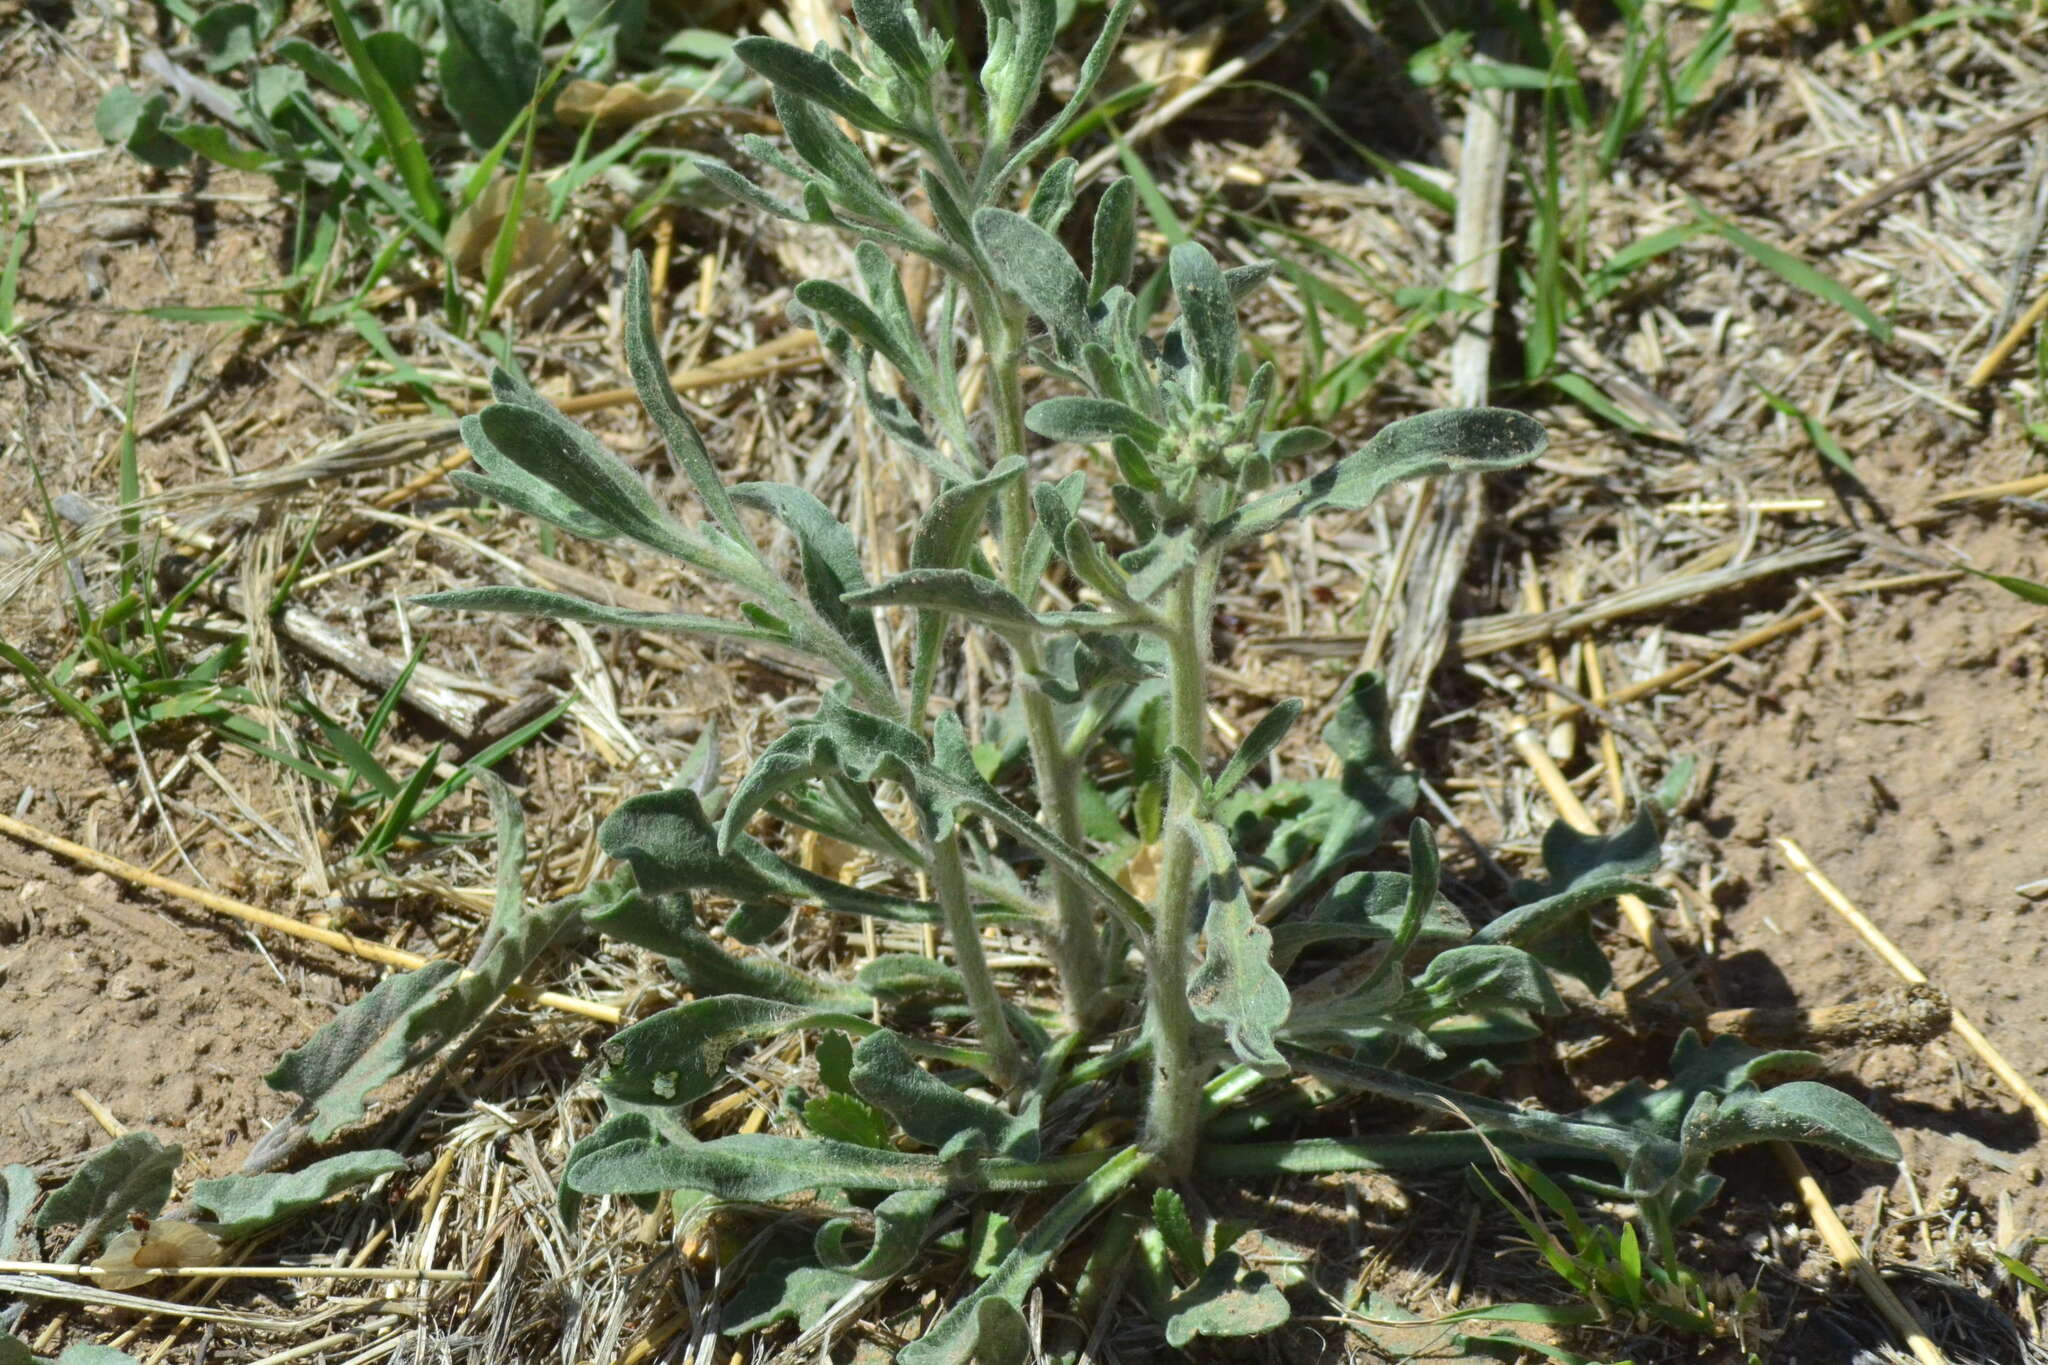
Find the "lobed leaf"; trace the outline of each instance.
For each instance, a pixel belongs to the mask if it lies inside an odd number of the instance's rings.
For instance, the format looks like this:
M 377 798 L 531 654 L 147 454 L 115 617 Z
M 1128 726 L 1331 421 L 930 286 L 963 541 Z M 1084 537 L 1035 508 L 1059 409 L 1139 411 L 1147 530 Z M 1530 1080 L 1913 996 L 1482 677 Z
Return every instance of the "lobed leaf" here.
M 897 1353 L 902 1365 L 1019 1365 L 1029 1343 L 1021 1333 L 1023 1301 L 1057 1254 L 1091 1219 L 1152 1165 L 1151 1156 L 1128 1148 L 1110 1158 L 1058 1202 L 1034 1225 L 978 1288 L 954 1304 L 916 1340 Z
M 1286 1298 L 1264 1272 L 1247 1270 L 1237 1253 L 1225 1251 L 1205 1269 L 1196 1283 L 1174 1296 L 1167 1306 L 1165 1333 L 1168 1344 L 1178 1350 L 1186 1347 L 1197 1337 L 1224 1338 L 1257 1336 L 1278 1329 L 1292 1317 Z
M 393 1150 L 373 1149 L 328 1157 L 295 1172 L 238 1175 L 195 1182 L 190 1200 L 214 1219 L 216 1235 L 225 1240 L 239 1240 L 319 1205 L 342 1191 L 405 1168 L 406 1160 Z
M 977 1150 L 1027 1161 L 1037 1159 L 1036 1122 L 1032 1114 L 1013 1116 L 992 1103 L 963 1093 L 919 1066 L 899 1035 L 883 1028 L 867 1036 L 854 1048 L 851 1082 L 860 1096 L 887 1113 L 912 1139 L 950 1154 Z
M 1229 1046 L 1241 1061 L 1270 1076 L 1285 1075 L 1287 1068 L 1276 1047 L 1274 1036 L 1286 1023 L 1293 1004 L 1285 982 L 1272 963 L 1272 932 L 1254 916 L 1234 850 L 1225 832 L 1211 821 L 1199 821 L 1178 836 L 1195 839 L 1208 873 L 1205 892 L 1209 907 L 1204 926 L 1205 955 L 1188 982 L 1188 1001 L 1196 1018 L 1220 1027 Z M 1160 951 L 1184 951 L 1180 944 L 1161 944 Z

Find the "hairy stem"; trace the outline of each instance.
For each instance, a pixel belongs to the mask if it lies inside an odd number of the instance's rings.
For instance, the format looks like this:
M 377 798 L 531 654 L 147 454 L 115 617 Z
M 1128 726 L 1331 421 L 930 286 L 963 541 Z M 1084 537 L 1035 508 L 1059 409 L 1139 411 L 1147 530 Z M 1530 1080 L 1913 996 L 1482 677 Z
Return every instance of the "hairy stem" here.
M 1105 976 L 1101 937 L 1083 888 L 1058 872 L 1053 877 L 1056 916 L 1045 937 L 1046 949 L 1060 980 L 1063 1012 L 1076 1027 L 1088 1024 L 1100 1010 Z M 1086 847 L 1079 801 L 1080 779 L 1078 760 L 1062 742 L 1051 700 L 1028 683 L 1022 694 L 1041 817 L 1069 847 Z M 1026 436 L 1021 376 L 1024 322 L 1021 314 L 991 296 L 976 306 L 984 337 L 989 339 L 989 382 L 996 438 L 995 463 L 1025 454 Z M 1036 584 L 1030 581 L 1027 545 L 1033 517 L 1025 481 L 1018 478 L 1004 488 L 999 505 L 1004 573 L 1011 591 L 1028 604 L 1037 598 Z M 1015 662 L 1025 677 L 1040 671 L 1034 645 L 1021 646 Z
M 1006 1088 L 1021 1082 L 1027 1070 L 1010 1029 L 985 955 L 969 899 L 958 830 L 931 844 L 931 862 L 935 890 L 965 986 L 969 1003 L 996 1073 L 992 1078 Z
M 1196 1044 L 1196 1023 L 1188 999 L 1190 943 L 1198 850 L 1186 834 L 1200 794 L 1191 776 L 1173 765 L 1161 872 L 1155 904 L 1155 930 L 1149 947 L 1148 1028 L 1153 1044 L 1153 1072 L 1143 1135 L 1144 1147 L 1159 1157 L 1167 1179 L 1184 1180 L 1194 1169 L 1206 1069 Z M 1172 586 L 1166 613 L 1171 741 L 1201 761 L 1205 755 L 1207 732 L 1206 666 L 1210 647 L 1210 601 L 1216 567 L 1206 555 Z

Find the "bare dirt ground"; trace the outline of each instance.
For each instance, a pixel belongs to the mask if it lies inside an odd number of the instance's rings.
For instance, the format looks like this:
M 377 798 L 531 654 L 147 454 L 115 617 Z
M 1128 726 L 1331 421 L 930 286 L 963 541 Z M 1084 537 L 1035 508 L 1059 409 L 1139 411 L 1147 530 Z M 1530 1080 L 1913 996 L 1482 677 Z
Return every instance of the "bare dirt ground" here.
M 1935 498 L 2035 473 L 2040 375 L 2029 344 L 1989 389 L 1963 384 L 2009 310 L 2008 262 L 2034 253 L 2028 226 L 2048 146 L 2027 129 L 1803 242 L 1828 213 L 2038 99 L 2046 46 L 2038 22 L 1988 37 L 1956 26 L 1862 55 L 1868 26 L 1747 28 L 1705 117 L 1651 144 L 1584 200 L 1582 227 L 1596 257 L 1705 207 L 1818 262 L 1896 325 L 1889 343 L 1720 242 L 1688 245 L 1576 325 L 1580 364 L 1648 426 L 1673 425 L 1679 439 L 1624 435 L 1548 390 L 1515 393 L 1517 326 L 1503 326 L 1502 398 L 1530 403 L 1558 435 L 1540 469 L 1494 493 L 1495 520 L 1464 574 L 1462 635 L 1439 672 L 1414 753 L 1460 823 L 1520 870 L 1553 811 L 1502 737 L 1509 717 L 1542 705 L 1502 658 L 1537 667 L 1533 645 L 1493 650 L 1483 631 L 1523 615 L 1530 574 L 1553 606 L 1743 565 L 1841 530 L 1843 554 L 1592 625 L 1612 692 L 1816 604 L 1820 618 L 1695 682 L 1633 703 L 1612 765 L 1588 721 L 1561 761 L 1601 818 L 1616 816 L 1609 773 L 1638 801 L 1688 756 L 1708 772 L 1670 828 L 1667 875 L 1693 892 L 1668 924 L 1716 1006 L 1833 1005 L 1872 997 L 1893 979 L 1793 868 L 1777 841 L 1792 838 L 2040 1086 L 2048 1076 L 2048 854 L 2038 836 L 2048 789 L 2048 667 L 2042 609 L 1954 576 L 1868 592 L 1860 584 L 1969 566 L 2040 578 L 2048 569 L 2039 504 L 1995 496 L 1936 514 Z M 39 490 L 111 498 L 123 392 L 133 365 L 146 493 L 277 468 L 418 414 L 344 384 L 365 356 L 353 335 L 249 333 L 151 320 L 137 309 L 236 303 L 275 274 L 285 215 L 258 180 L 148 171 L 99 144 L 91 111 L 119 67 L 114 26 L 96 11 L 28 11 L 0 20 L 0 151 L 44 200 L 17 307 L 32 322 L 0 353 L 0 551 L 18 564 L 50 543 Z M 191 1153 L 185 1178 L 216 1174 L 287 1105 L 260 1077 L 375 976 L 362 963 L 248 931 L 12 840 L 0 844 L 0 1155 L 58 1174 L 116 1127 L 147 1127 Z M 382 1300 L 390 1311 L 330 1327 L 312 1294 L 284 1303 L 278 1333 L 223 1336 L 248 1361 L 335 1333 L 311 1358 L 336 1361 L 392 1341 L 452 1359 L 710 1359 L 724 1280 L 713 1256 L 676 1275 L 661 1226 L 623 1209 L 582 1237 L 552 1222 L 552 1169 L 594 1119 L 591 1029 L 515 1009 L 478 1046 L 477 1072 L 433 1097 L 416 1180 L 294 1230 L 293 1248 L 489 1270 L 496 1290 Z M 384 882 L 343 863 L 339 823 L 288 774 L 200 737 L 146 756 L 102 751 L 9 677 L 0 727 L 0 812 L 166 876 L 425 954 L 459 953 L 475 931 L 485 861 L 463 849 Z M 1958 1360 L 2016 1361 L 2035 1349 L 2031 1303 L 1993 1259 L 2048 1231 L 2042 1131 L 1957 1039 L 1832 1054 L 1838 1076 L 1897 1128 L 1908 1156 L 1899 1175 L 1817 1160 L 1826 1190 Z M 426 630 L 427 654 L 494 706 L 539 691 L 588 699 L 516 765 L 534 833 L 535 895 L 587 875 L 595 820 L 620 797 L 658 784 L 711 720 L 745 756 L 778 732 L 777 704 L 809 688 L 770 661 L 572 631 L 465 624 Z M 1438 1343 L 1346 1319 L 1370 1291 L 1426 1315 L 1472 1300 L 1540 1298 L 1558 1288 L 1463 1185 L 1358 1180 L 1219 1196 L 1274 1227 L 1273 1255 L 1306 1253 L 1337 1310 L 1234 1359 L 1387 1360 Z M 1255 90 L 1236 90 L 1156 143 L 1173 204 L 1266 211 L 1402 285 L 1442 277 L 1447 223 L 1359 174 L 1306 118 Z M 1604 1359 L 1900 1359 L 1804 1226 L 1781 1171 L 1743 1162 L 1695 1254 L 1762 1296 L 1743 1343 L 1676 1344 L 1619 1326 L 1574 1343 Z M 1234 715 L 1299 692 L 1317 707 L 1356 664 L 1391 578 L 1400 507 L 1302 535 L 1294 570 L 1248 569 L 1223 628 Z M 387 552 L 307 594 L 308 608 L 396 658 L 423 626 L 393 601 L 497 573 L 411 498 L 409 527 L 361 518 L 359 509 L 447 456 L 444 446 L 271 496 L 175 507 L 181 522 L 290 549 L 316 514 L 365 533 L 322 566 Z M 902 525 L 901 495 L 835 384 L 797 374 L 703 395 L 721 453 L 810 486 L 868 528 Z M 741 222 L 680 216 L 678 260 L 709 260 L 715 300 L 697 340 L 707 359 L 769 339 L 804 263 L 844 264 Z M 219 1359 L 212 1337 L 118 1311 L 36 1308 L 24 1333 L 40 1347 L 115 1338 L 155 1360 Z M 563 395 L 618 383 L 610 304 L 600 291 L 533 345 L 544 382 Z M 65 579 L 55 574 L 6 604 L 3 638 L 48 666 L 76 643 Z M 264 638 L 267 687 L 359 720 L 375 694 Z M 647 961 L 592 951 L 563 954 L 548 985 L 632 1002 L 660 979 Z M 1668 1041 L 1550 1068 L 1562 1099 L 1660 1061 Z M 1390 369 L 1379 393 L 1410 401 L 1442 394 L 1448 327 Z M 693 590 L 626 557 L 561 546 L 561 562 L 658 596 Z M 1834 473 L 1759 387 L 1794 400 L 1855 454 L 1862 491 Z M 1430 137 L 1335 99 L 1334 115 L 1396 157 L 1435 157 Z M 1283 357 L 1302 353 L 1300 296 L 1284 287 L 1256 321 Z M 879 1358 L 915 1300 L 852 1330 L 833 1359 Z M 414 763 L 447 734 L 408 714 L 391 742 Z M 509 555 L 533 553 L 530 529 L 500 524 L 470 531 Z M 604 412 L 591 421 L 624 450 L 646 449 L 635 418 Z M 1453 862 L 1475 905 L 1497 892 L 1476 860 Z M 1588 20 L 1587 69 L 1611 60 L 1613 33 Z M 78 561 L 89 597 L 107 590 L 102 552 Z M 1371 400 L 1338 414 L 1349 435 L 1379 424 Z M 480 829 L 480 803 L 464 803 L 443 825 Z M 1322 43 L 1360 41 L 1333 13 Z M 1335 351 L 1374 339 L 1333 329 Z

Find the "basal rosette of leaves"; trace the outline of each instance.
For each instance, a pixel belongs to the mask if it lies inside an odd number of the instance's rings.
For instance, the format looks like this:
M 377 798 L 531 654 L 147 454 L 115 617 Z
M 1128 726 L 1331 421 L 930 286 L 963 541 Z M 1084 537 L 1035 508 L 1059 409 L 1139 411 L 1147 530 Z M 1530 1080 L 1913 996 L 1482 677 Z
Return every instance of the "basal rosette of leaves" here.
M 803 488 L 726 481 L 668 382 L 639 262 L 627 281 L 626 355 L 643 404 L 701 505 L 694 523 L 671 516 L 630 469 L 512 373 L 493 375 L 494 403 L 462 423 L 477 468 L 454 476 L 470 491 L 584 537 L 630 541 L 726 585 L 743 600 L 738 616 L 636 612 L 530 588 L 490 587 L 432 595 L 430 605 L 763 643 L 806 656 L 836 682 L 727 789 L 709 747 L 670 788 L 629 800 L 603 823 L 602 845 L 631 875 L 580 912 L 598 930 L 664 955 L 696 998 L 617 1033 L 601 1083 L 611 1117 L 574 1147 L 562 1180 L 564 1216 L 602 1195 L 802 1204 L 815 1227 L 779 1243 L 726 1307 L 726 1330 L 818 1322 L 862 1288 L 924 1263 L 962 1287 L 902 1360 L 1023 1360 L 1026 1298 L 1079 1232 L 1107 1214 L 1093 1255 L 1105 1267 L 1136 1246 L 1167 1342 L 1266 1332 L 1288 1318 L 1287 1298 L 1216 1229 L 1197 1229 L 1176 1189 L 1195 1179 L 1357 1169 L 1412 1170 L 1485 1160 L 1487 1147 L 1572 1170 L 1581 1187 L 1636 1205 L 1653 1255 L 1671 1257 L 1673 1226 L 1715 1193 L 1709 1160 L 1727 1148 L 1781 1138 L 1890 1161 L 1898 1150 L 1878 1119 L 1841 1092 L 1799 1079 L 1818 1059 L 1685 1038 L 1666 1084 L 1639 1083 L 1575 1115 L 1536 1111 L 1462 1090 L 1563 1009 L 1554 979 L 1610 984 L 1590 916 L 1624 893 L 1656 903 L 1657 829 L 1647 815 L 1608 838 L 1553 827 L 1517 907 L 1477 928 L 1440 893 L 1436 845 L 1386 740 L 1380 683 L 1361 680 L 1322 732 L 1337 775 L 1305 783 L 1264 780 L 1302 708 L 1282 702 L 1225 755 L 1210 734 L 1210 623 L 1217 577 L 1231 554 L 1296 517 L 1364 507 L 1396 480 L 1526 464 L 1546 440 L 1528 416 L 1486 408 L 1413 415 L 1333 461 L 1325 432 L 1267 427 L 1279 378 L 1242 344 L 1236 307 L 1267 275 L 1183 243 L 1163 263 L 1176 318 L 1157 329 L 1140 297 L 1135 187 L 1108 183 L 1082 231 L 1074 161 L 1033 169 L 1087 105 L 1132 7 L 1114 3 L 1058 113 L 1034 126 L 1058 20 L 1053 0 L 984 0 L 988 54 L 964 97 L 948 83 L 957 54 L 901 0 L 858 0 L 846 50 L 745 38 L 735 51 L 770 87 L 787 143 L 741 139 L 773 186 L 711 161 L 700 169 L 735 201 L 854 237 L 858 280 L 799 284 L 795 304 L 897 449 L 937 485 L 896 576 L 871 583 L 852 531 Z M 952 961 L 882 956 L 845 979 L 816 977 L 716 942 L 699 916 L 706 898 L 735 903 L 726 937 L 759 943 L 796 908 L 938 925 Z M 736 1048 L 796 1033 L 813 1037 L 818 1082 L 786 1105 L 790 1131 L 699 1140 L 690 1120 Z M 1457 1130 L 1365 1139 L 1278 1135 L 1315 1128 L 1297 1078 L 1458 1119 Z M 977 735 L 935 697 L 950 639 L 982 630 L 1000 644 L 1008 702 Z M 861 889 L 807 871 L 776 852 L 762 817 L 852 844 L 898 875 Z M 990 970 L 981 931 L 992 924 L 1036 940 L 1055 973 L 1058 1007 L 1045 1009 Z M 1108 477 L 1045 475 L 1041 442 L 1093 446 Z M 898 269 L 907 256 L 929 261 L 944 284 L 927 316 L 913 315 Z M 1141 849 L 1157 859 L 1156 887 L 1142 898 L 1114 870 Z M 885 649 L 881 612 L 911 616 L 906 656 Z M 1392 835 L 1406 836 L 1408 871 L 1369 870 Z M 879 168 L 841 123 L 891 149 Z M 763 548 L 773 529 L 795 543 L 794 565 Z M 1069 584 L 1071 607 L 1048 607 L 1047 576 Z M 904 153 L 928 216 L 904 202 Z M 1027 403 L 1026 362 L 1045 374 Z

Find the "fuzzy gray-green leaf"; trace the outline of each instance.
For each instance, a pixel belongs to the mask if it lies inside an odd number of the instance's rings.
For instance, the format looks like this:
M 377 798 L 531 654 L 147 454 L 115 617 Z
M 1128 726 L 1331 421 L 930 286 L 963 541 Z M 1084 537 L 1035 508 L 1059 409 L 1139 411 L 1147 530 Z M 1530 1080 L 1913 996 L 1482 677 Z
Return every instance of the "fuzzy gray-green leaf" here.
M 582 1195 L 658 1193 L 676 1189 L 699 1189 L 725 1200 L 764 1202 L 819 1188 L 878 1190 L 919 1189 L 944 1190 L 953 1183 L 946 1165 L 937 1156 L 908 1154 L 823 1139 L 796 1139 L 745 1133 L 687 1147 L 630 1140 L 601 1149 L 569 1166 L 565 1182 Z
M 928 1330 L 898 1353 L 899 1365 L 969 1365 L 970 1360 L 989 1365 L 1007 1365 L 1023 1357 L 1013 1354 L 1018 1344 L 1001 1323 L 1022 1323 L 1022 1302 L 1056 1256 L 1087 1222 L 1150 1166 L 1152 1158 L 1134 1149 L 1125 1149 L 1101 1165 L 1034 1224 L 993 1272 L 973 1292 L 955 1303 Z
M 437 609 L 486 612 L 673 634 L 735 639 L 789 646 L 789 634 L 749 622 L 690 614 L 642 611 L 606 605 L 575 596 L 537 589 L 508 586 L 492 586 L 427 594 L 411 599 L 415 604 Z
M 1411 417 L 1382 428 L 1363 448 L 1305 480 L 1254 500 L 1213 527 L 1212 539 L 1236 543 L 1261 535 L 1293 518 L 1328 509 L 1356 510 L 1366 507 L 1390 485 L 1407 478 L 1456 473 L 1473 473 L 1512 468 L 1537 458 L 1548 443 L 1542 425 L 1523 414 L 1501 409 L 1441 409 Z
M 1239 336 L 1235 306 L 1221 269 L 1208 251 L 1192 241 L 1174 245 L 1169 256 L 1169 273 L 1173 289 L 1182 311 L 1182 327 L 1199 376 L 1198 397 L 1212 403 L 1228 402 L 1233 387 Z
M 1793 1081 L 1765 1091 L 1741 1090 L 1717 1102 L 1711 1095 L 1702 1095 L 1685 1121 L 1682 1140 L 1691 1157 L 1772 1140 L 1789 1141 L 1818 1146 L 1873 1161 L 1896 1163 L 1902 1154 L 1896 1139 L 1875 1113 L 1843 1091 L 1817 1082 Z
M 691 155 L 687 159 L 712 187 L 729 199 L 748 205 L 772 217 L 795 222 L 805 221 L 805 215 L 799 207 L 769 193 L 723 162 L 707 156 Z
M 1077 358 L 1082 345 L 1092 338 L 1093 328 L 1088 316 L 1089 299 L 1088 284 L 1066 249 L 1052 234 L 1029 218 L 1005 209 L 985 208 L 974 214 L 973 227 L 975 238 L 989 258 L 998 282 L 1027 306 L 1053 333 L 1056 352 L 1064 359 Z
M 457 487 L 553 524 L 583 539 L 606 540 L 618 534 L 608 523 L 591 514 L 543 480 L 533 476 L 501 452 L 484 429 L 477 413 L 463 417 L 458 428 L 477 468 L 473 470 L 456 470 L 448 477 Z
M 1088 301 L 1090 305 L 1100 302 L 1109 288 L 1129 285 L 1136 251 L 1136 187 L 1132 180 L 1127 177 L 1111 182 L 1105 189 L 1098 203 L 1092 229 Z
M 693 484 L 707 512 L 738 545 L 752 544 L 720 475 L 672 385 L 654 328 L 648 269 L 644 257 L 636 251 L 629 262 L 625 313 L 625 352 L 638 396 L 675 460 Z
M 898 1274 L 909 1266 L 930 1233 L 945 1196 L 931 1190 L 903 1190 L 891 1193 L 875 1207 L 873 1237 L 870 1247 L 862 1256 L 853 1256 L 845 1246 L 846 1235 L 854 1228 L 850 1220 L 836 1218 L 822 1225 L 814 1238 L 814 1251 L 821 1265 L 861 1280 L 874 1281 Z
M 934 922 L 938 911 L 928 903 L 841 883 L 785 861 L 751 836 L 737 832 L 721 849 L 718 834 L 694 791 L 672 789 L 631 798 L 616 808 L 600 827 L 600 843 L 608 855 L 632 865 L 640 888 L 651 895 L 666 896 L 701 891 L 715 893 L 746 903 L 765 901 L 816 903 L 836 912 L 912 922 Z M 642 945 L 666 952 L 652 942 Z
M 1179 836 L 1196 839 L 1207 873 L 1208 914 L 1204 926 L 1205 954 L 1188 983 L 1189 1005 L 1197 1018 L 1222 1028 L 1226 1041 L 1240 1060 L 1268 1075 L 1284 1075 L 1286 1067 L 1275 1046 L 1274 1034 L 1286 1023 L 1292 1004 L 1286 983 L 1272 965 L 1272 933 L 1253 914 L 1236 855 L 1223 828 L 1203 820 Z M 1177 945 L 1163 945 L 1165 951 L 1177 951 Z
M 995 580 L 962 568 L 909 569 L 875 586 L 846 596 L 849 606 L 868 608 L 894 605 L 939 612 L 984 625 L 1007 638 L 1017 638 L 1044 630 L 1038 618 L 1016 597 Z
M 231 1176 L 195 1182 L 191 1201 L 214 1219 L 217 1235 L 230 1240 L 243 1238 L 319 1205 L 340 1192 L 404 1168 L 406 1160 L 394 1151 L 376 1149 L 337 1154 L 294 1172 Z
M 881 225 L 893 227 L 907 226 L 910 221 L 902 208 L 882 187 L 865 155 L 815 103 L 777 87 L 773 102 L 792 146 L 818 177 L 805 189 L 824 188 L 833 202 Z
M 806 594 L 817 615 L 877 677 L 887 676 L 882 650 L 871 612 L 847 606 L 846 597 L 868 586 L 851 531 L 836 519 L 815 495 L 789 484 L 757 482 L 738 485 L 732 491 L 735 501 L 767 511 L 792 531 L 799 544 Z
M 859 344 L 883 356 L 914 388 L 928 388 L 929 365 L 926 357 L 913 338 L 906 336 L 900 320 L 892 323 L 854 293 L 833 281 L 807 280 L 796 285 L 795 296 L 803 306 L 843 327 Z
M 173 1177 L 184 1153 L 179 1145 L 165 1145 L 148 1132 L 128 1132 L 89 1157 L 70 1179 L 47 1199 L 38 1212 L 34 1225 L 43 1232 L 59 1225 L 73 1225 L 79 1229 L 60 1260 L 71 1261 L 110 1231 L 125 1225 L 129 1212 L 155 1217 L 169 1198 Z
M 860 1280 L 848 1273 L 784 1258 L 750 1268 L 720 1312 L 719 1331 L 737 1339 L 786 1320 L 793 1320 L 799 1332 L 806 1332 L 820 1323 L 849 1292 L 859 1287 Z
M 274 1089 L 302 1096 L 294 1117 L 305 1123 L 314 1141 L 324 1141 L 363 1115 L 370 1095 L 381 1086 L 436 1055 L 445 1044 L 486 1015 L 575 915 L 598 896 L 569 897 L 532 908 L 524 903 L 518 876 L 526 847 L 518 808 L 502 782 L 488 776 L 485 782 L 497 819 L 497 894 L 490 921 L 466 974 L 453 961 L 439 960 L 380 982 L 370 993 L 344 1009 L 302 1046 L 287 1053 L 265 1080 Z
M 775 39 L 763 37 L 741 38 L 733 47 L 734 55 L 773 85 L 778 96 L 787 95 L 820 106 L 871 132 L 900 133 L 900 126 L 854 86 L 825 58 Z
M 1186 1347 L 1197 1337 L 1223 1338 L 1260 1336 L 1287 1323 L 1292 1313 L 1286 1299 L 1264 1272 L 1246 1270 L 1237 1253 L 1227 1251 L 1218 1256 L 1194 1285 L 1174 1296 L 1167 1306 L 1165 1334 L 1168 1344 L 1178 1350 Z
M 27 1227 L 30 1209 L 40 1191 L 33 1169 L 15 1162 L 0 1169 L 0 1259 L 26 1259 L 19 1254 L 21 1233 Z
M 1156 448 L 1166 437 L 1165 428 L 1139 411 L 1115 400 L 1075 396 L 1064 396 L 1045 400 L 1032 406 L 1026 414 L 1026 425 L 1034 432 L 1049 439 L 1077 443 L 1099 442 L 1122 436 L 1136 441 L 1142 449 Z
M 501 403 L 485 408 L 476 421 L 493 449 L 612 533 L 624 535 L 662 553 L 686 560 L 702 559 L 703 545 L 668 518 L 660 509 L 638 476 L 587 432 L 559 414 Z
M 1226 797 L 1282 743 L 1303 709 L 1300 700 L 1289 698 L 1274 706 L 1253 728 L 1239 745 L 1213 784 L 1213 799 L 1220 800 Z
M 865 1033 L 873 1026 L 856 1016 L 743 996 L 717 996 L 687 1002 L 638 1022 L 614 1035 L 604 1046 L 609 1066 L 600 1084 L 605 1093 L 636 1104 L 677 1107 L 689 1104 L 709 1093 L 724 1076 L 726 1055 L 741 1044 L 801 1029 L 831 1027 Z M 698 1187 L 685 1184 L 665 1188 Z
M 1036 1158 L 1035 1126 L 985 1101 L 966 1094 L 921 1068 L 896 1033 L 882 1029 L 862 1040 L 853 1050 L 852 1085 L 864 1099 L 887 1112 L 910 1137 L 930 1147 L 963 1150 L 955 1145 L 965 1133 L 973 1138 L 967 1149 L 1031 1160 Z
M 853 12 L 860 28 L 889 59 L 907 80 L 922 81 L 932 75 L 921 38 L 915 6 L 908 0 L 853 0 Z
M 1056 233 L 1075 202 L 1077 163 L 1071 158 L 1061 158 L 1046 169 L 1034 191 L 1026 214 L 1032 222 L 1049 233 Z

